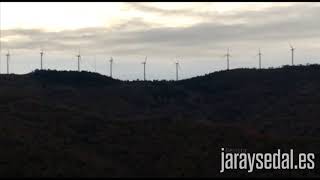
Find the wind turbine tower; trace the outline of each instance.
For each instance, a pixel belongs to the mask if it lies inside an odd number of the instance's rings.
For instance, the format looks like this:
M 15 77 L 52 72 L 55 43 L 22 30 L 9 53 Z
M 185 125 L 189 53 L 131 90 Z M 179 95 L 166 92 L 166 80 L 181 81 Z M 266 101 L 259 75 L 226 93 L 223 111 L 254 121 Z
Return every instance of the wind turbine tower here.
M 259 69 L 261 69 L 261 60 L 262 54 L 260 48 L 259 50 L 259 54 L 258 52 L 259 60 Z
M 9 49 L 6 55 L 7 59 L 7 74 L 9 74 L 9 66 L 10 54 Z
M 110 76 L 112 79 L 112 68 L 113 62 L 113 58 L 111 57 L 109 61 L 110 63 Z
M 181 70 L 179 61 L 177 61 L 175 62 L 176 66 L 176 81 L 180 80 L 179 79 L 179 70 L 180 68 Z
M 77 58 L 78 71 L 80 72 L 80 61 L 81 59 L 80 50 L 77 56 L 76 54 Z
M 178 75 L 179 71 L 178 70 L 179 64 L 178 60 L 175 64 L 176 64 L 176 81 L 178 81 Z
M 147 56 L 145 57 L 145 61 L 143 62 L 142 63 L 144 67 L 144 75 L 143 73 L 144 77 L 144 82 L 146 79 L 146 68 Z
M 97 72 L 96 63 L 96 54 L 94 57 L 94 68 L 95 74 Z
M 231 56 L 229 52 L 229 47 L 227 50 L 227 54 L 224 56 L 227 57 L 227 70 L 229 70 L 229 60 L 230 56 Z
M 290 44 L 291 52 L 291 60 L 293 66 L 294 64 L 294 52 L 295 48 Z
M 44 55 L 43 49 L 41 49 L 40 54 L 40 67 L 42 71 L 43 69 L 43 53 Z

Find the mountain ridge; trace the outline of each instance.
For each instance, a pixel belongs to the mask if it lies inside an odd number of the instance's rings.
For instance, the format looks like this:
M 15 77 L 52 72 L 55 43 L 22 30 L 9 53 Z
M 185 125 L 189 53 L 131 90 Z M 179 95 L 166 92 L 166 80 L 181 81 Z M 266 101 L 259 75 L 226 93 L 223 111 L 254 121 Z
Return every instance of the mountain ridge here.
M 220 174 L 220 147 L 243 148 L 253 152 L 274 151 L 277 147 L 286 150 L 293 147 L 298 152 L 316 152 L 316 162 L 319 162 L 320 134 L 320 93 L 320 65 L 310 65 L 267 69 L 239 69 L 217 72 L 207 75 L 179 81 L 126 81 L 116 80 L 95 73 L 79 72 L 37 71 L 24 75 L 0 75 L 0 111 L 1 115 L 0 158 L 0 176 L 25 177 L 35 176 L 56 177 L 60 176 L 67 177 L 159 177 L 191 177 L 248 176 L 244 171 Z M 320 168 L 316 167 L 315 171 L 305 172 L 295 172 L 257 171 L 249 176 L 320 176 Z

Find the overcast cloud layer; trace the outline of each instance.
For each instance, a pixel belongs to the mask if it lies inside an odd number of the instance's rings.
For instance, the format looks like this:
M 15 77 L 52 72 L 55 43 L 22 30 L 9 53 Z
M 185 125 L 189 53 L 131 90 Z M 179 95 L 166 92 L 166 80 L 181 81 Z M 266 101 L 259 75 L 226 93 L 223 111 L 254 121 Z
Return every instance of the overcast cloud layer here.
M 123 20 L 111 27 L 90 27 L 71 30 L 47 31 L 40 27 L 36 29 L 18 28 L 1 30 L 1 70 L 3 74 L 6 50 L 10 49 L 12 55 L 13 73 L 25 73 L 39 67 L 39 50 L 42 46 L 45 50 L 46 68 L 55 69 L 68 69 L 73 70 L 77 67 L 75 54 L 80 50 L 83 56 L 82 69 L 108 74 L 107 61 L 111 55 L 115 60 L 114 76 L 121 79 L 137 79 L 142 77 L 142 63 L 144 56 L 148 56 L 147 71 L 147 79 L 174 79 L 174 61 L 178 56 L 182 68 L 180 77 L 186 78 L 211 72 L 218 70 L 225 69 L 226 62 L 223 56 L 229 47 L 232 55 L 230 62 L 231 68 L 248 67 L 257 67 L 257 50 L 261 48 L 263 55 L 263 67 L 275 67 L 291 63 L 289 43 L 293 44 L 296 48 L 296 64 L 320 63 L 319 51 L 320 47 L 320 3 L 296 3 L 286 6 L 276 6 L 259 10 L 245 10 L 222 13 L 215 11 L 202 11 L 190 8 L 171 10 L 165 9 L 146 3 L 130 3 L 126 7 L 156 16 L 171 18 L 190 18 L 195 24 L 177 27 L 169 24 L 165 25 L 158 22 L 151 22 L 142 17 L 134 17 Z

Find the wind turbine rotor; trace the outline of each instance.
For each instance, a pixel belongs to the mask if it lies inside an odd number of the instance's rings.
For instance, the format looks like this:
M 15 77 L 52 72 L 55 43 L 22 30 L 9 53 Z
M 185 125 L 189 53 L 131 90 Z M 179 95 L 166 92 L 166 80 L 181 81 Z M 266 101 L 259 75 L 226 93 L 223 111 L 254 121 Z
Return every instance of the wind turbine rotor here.
M 288 43 L 292 51 L 293 50 L 295 49 L 292 45 L 291 43 Z

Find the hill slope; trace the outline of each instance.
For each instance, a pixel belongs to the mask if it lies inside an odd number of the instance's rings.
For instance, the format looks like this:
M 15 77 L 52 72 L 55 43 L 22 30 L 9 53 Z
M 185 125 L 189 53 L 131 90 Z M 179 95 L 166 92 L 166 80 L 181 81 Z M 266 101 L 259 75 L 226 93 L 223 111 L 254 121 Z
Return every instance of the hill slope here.
M 135 81 L 131 82 L 116 80 L 94 73 L 76 72 L 36 71 L 26 75 L 0 75 L 0 111 L 1 115 L 0 158 L 0 176 L 114 176 L 219 176 L 248 175 L 244 171 L 219 174 L 220 166 L 220 147 L 244 148 L 250 151 L 272 151 L 276 148 L 285 149 L 293 148 L 298 151 L 319 153 L 320 144 L 320 94 L 320 65 L 311 65 L 259 70 L 253 69 L 240 69 L 218 72 L 177 82 L 171 81 Z M 260 171 L 250 174 L 252 176 L 288 175 L 319 176 L 319 168 L 311 172 L 264 172 Z

